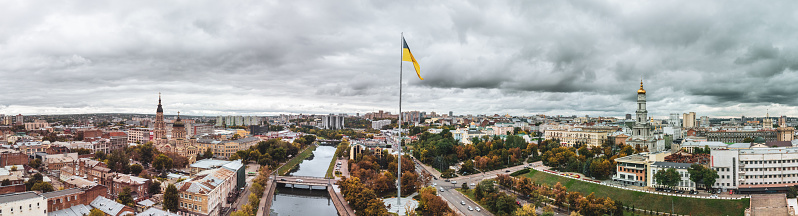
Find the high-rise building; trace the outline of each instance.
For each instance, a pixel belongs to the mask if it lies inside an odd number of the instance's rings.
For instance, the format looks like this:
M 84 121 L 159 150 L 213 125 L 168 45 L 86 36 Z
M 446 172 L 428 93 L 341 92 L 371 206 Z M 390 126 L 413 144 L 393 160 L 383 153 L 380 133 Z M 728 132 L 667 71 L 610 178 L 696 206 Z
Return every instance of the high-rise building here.
M 696 113 L 694 112 L 690 112 L 688 113 L 684 113 L 683 116 L 683 120 L 682 118 L 683 123 L 682 124 L 683 128 L 695 128 L 696 126 Z
M 681 123 L 679 115 L 679 113 L 671 113 L 670 116 L 668 123 L 668 126 L 675 128 L 679 128 L 681 127 Z
M 15 121 L 15 125 L 23 125 L 24 121 L 24 116 L 22 114 L 18 114 L 16 117 Z
M 343 129 L 344 127 L 344 119 L 345 119 L 343 115 L 337 115 L 331 114 L 326 116 L 322 116 L 322 124 L 319 128 L 326 129 L 332 129 L 334 130 L 339 129 Z
M 449 117 L 453 117 L 453 111 L 449 111 L 449 114 L 448 112 Z
M 773 129 L 773 122 L 771 118 L 769 117 L 769 113 L 767 113 L 765 119 L 763 119 L 762 128 L 765 129 Z
M 710 125 L 710 121 L 708 116 L 701 116 L 700 119 L 700 127 L 709 127 Z

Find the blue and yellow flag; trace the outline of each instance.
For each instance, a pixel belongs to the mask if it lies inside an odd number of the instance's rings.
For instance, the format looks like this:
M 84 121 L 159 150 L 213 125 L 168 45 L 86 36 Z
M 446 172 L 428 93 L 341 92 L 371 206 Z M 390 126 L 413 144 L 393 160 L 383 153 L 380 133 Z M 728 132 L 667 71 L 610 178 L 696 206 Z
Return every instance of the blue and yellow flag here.
M 406 61 L 413 62 L 413 65 L 417 74 L 419 78 L 419 79 L 423 80 L 423 79 L 420 75 L 420 68 L 418 63 L 414 57 L 413 56 L 404 38 L 402 37 L 403 46 L 403 50 L 402 61 Z

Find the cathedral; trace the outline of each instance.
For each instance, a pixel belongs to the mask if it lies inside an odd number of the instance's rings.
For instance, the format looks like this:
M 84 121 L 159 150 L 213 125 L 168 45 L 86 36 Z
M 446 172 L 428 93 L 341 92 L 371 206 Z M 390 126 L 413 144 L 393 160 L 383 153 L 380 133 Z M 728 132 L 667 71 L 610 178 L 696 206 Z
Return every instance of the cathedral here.
M 187 131 L 183 122 L 180 117 L 179 112 L 177 118 L 172 124 L 171 137 L 166 136 L 167 132 L 166 124 L 164 120 L 163 109 L 161 102 L 161 97 L 159 93 L 158 107 L 157 107 L 153 133 L 154 134 L 153 141 L 154 146 L 161 152 L 172 152 L 188 158 L 190 162 L 194 156 L 202 150 L 196 146 L 197 139 L 187 137 Z
M 652 152 L 664 150 L 664 142 L 663 145 L 658 145 L 658 140 L 656 136 L 652 133 L 651 128 L 652 127 L 649 121 L 648 114 L 646 107 L 646 92 L 643 87 L 643 83 L 641 79 L 640 88 L 637 92 L 637 107 L 635 123 L 632 129 L 632 135 L 627 139 L 626 143 L 636 147 L 642 148 Z

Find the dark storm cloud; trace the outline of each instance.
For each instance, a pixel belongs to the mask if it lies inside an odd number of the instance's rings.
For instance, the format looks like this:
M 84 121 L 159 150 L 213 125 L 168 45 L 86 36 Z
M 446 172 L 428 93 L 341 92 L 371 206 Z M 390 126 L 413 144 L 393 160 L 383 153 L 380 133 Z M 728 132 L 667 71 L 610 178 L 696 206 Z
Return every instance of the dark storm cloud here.
M 405 109 L 462 113 L 618 115 L 632 112 L 640 79 L 644 79 L 652 115 L 661 117 L 670 113 L 695 111 L 703 115 L 761 115 L 766 108 L 787 115 L 797 115 L 798 50 L 795 2 L 706 1 L 634 2 L 598 1 L 515 1 L 493 2 L 471 1 L 414 2 L 376 1 L 206 1 L 83 2 L 19 1 L 3 3 L 0 9 L 0 87 L 0 113 L 10 113 L 152 112 L 158 92 L 163 92 L 166 112 L 204 115 L 244 114 L 368 112 L 382 110 L 396 112 L 398 95 L 399 35 L 402 31 L 421 66 L 423 81 L 417 79 L 410 64 L 404 63 Z

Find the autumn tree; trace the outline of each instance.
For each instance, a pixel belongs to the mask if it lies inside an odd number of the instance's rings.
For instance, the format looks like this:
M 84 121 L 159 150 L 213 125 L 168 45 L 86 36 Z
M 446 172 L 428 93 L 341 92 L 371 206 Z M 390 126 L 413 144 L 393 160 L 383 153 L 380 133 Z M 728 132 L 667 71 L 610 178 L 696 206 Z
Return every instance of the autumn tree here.
M 526 204 L 519 208 L 515 211 L 513 215 L 516 216 L 537 216 L 536 210 L 534 205 L 530 204 Z

